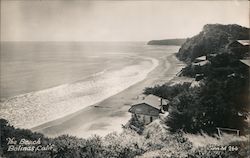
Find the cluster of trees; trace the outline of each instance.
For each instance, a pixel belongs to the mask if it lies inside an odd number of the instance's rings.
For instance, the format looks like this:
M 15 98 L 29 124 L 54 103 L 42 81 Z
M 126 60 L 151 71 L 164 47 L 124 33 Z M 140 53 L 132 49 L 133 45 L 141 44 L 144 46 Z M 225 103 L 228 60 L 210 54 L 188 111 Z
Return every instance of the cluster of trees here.
M 248 111 L 248 106 L 249 100 L 247 97 L 248 93 L 246 80 L 237 77 L 233 77 L 223 81 L 215 78 L 209 81 L 210 80 L 205 81 L 205 85 L 200 87 L 191 88 L 187 91 L 185 91 L 176 96 L 172 102 L 172 106 L 177 108 L 170 112 L 169 118 L 166 123 L 172 131 L 182 130 L 190 133 L 205 132 L 212 135 L 217 132 L 216 127 L 239 129 L 243 135 L 247 128 L 247 124 L 246 120 Z
M 191 84 L 186 82 L 187 83 L 181 84 L 177 84 L 171 85 L 171 83 L 167 83 L 162 85 L 157 85 L 153 87 L 149 87 L 145 88 L 143 93 L 146 95 L 152 94 L 169 100 L 171 101 L 175 97 L 179 94 L 184 91 L 187 91 L 189 88 Z
M 247 129 L 247 124 L 246 120 L 249 110 L 249 69 L 237 60 L 235 61 L 233 57 L 230 57 L 230 54 L 221 54 L 214 58 L 210 65 L 203 69 L 199 69 L 199 73 L 202 70 L 206 70 L 203 82 L 199 87 L 190 87 L 190 83 L 178 84 L 172 86 L 168 85 L 156 86 L 152 88 L 146 88 L 144 94 L 152 94 L 171 100 L 170 105 L 173 107 L 168 118 L 166 123 L 170 128 L 171 131 L 175 132 L 181 130 L 191 133 L 205 132 L 209 134 L 214 134 L 216 132 L 216 127 L 221 127 L 239 129 L 242 134 L 246 133 L 245 129 Z M 220 64 L 220 60 L 224 60 L 224 64 Z M 193 70 L 194 74 L 198 73 Z
M 202 31 L 197 35 L 191 38 L 188 38 L 184 44 L 181 47 L 178 53 L 177 52 L 177 57 L 181 60 L 185 61 L 189 63 L 193 61 L 194 61 L 195 58 L 205 55 L 213 53 L 219 53 L 221 48 L 222 49 L 229 43 L 234 40 L 238 40 L 239 39 L 243 40 L 245 39 L 249 39 L 249 28 L 243 27 L 235 24 L 231 25 L 212 24 L 208 24 L 204 26 Z
M 226 47 L 228 37 L 241 38 L 246 38 L 247 33 L 243 33 L 250 30 L 237 25 L 206 25 L 200 34 L 190 39 L 183 45 L 178 54 L 181 59 L 187 61 L 191 61 L 198 56 L 216 52 L 215 56 L 209 58 L 209 63 L 202 66 L 193 66 L 189 63 L 182 71 L 182 76 L 195 77 L 196 74 L 202 74 L 203 78 L 199 87 L 189 87 L 187 84 L 170 87 L 168 85 L 158 86 L 151 88 L 147 88 L 145 91 L 146 94 L 154 94 L 171 100 L 172 109 L 166 123 L 170 128 L 171 131 L 175 132 L 181 130 L 191 133 L 197 133 L 202 131 L 212 135 L 216 132 L 216 127 L 239 129 L 242 135 L 248 132 L 246 130 L 248 125 L 246 121 L 249 110 L 249 67 L 246 65 L 240 62 L 241 57 Z M 200 54 L 199 50 L 206 53 L 204 54 Z M 212 44 L 216 42 L 216 46 Z M 211 42 L 206 40 L 211 39 Z M 221 38 L 225 36 L 227 38 Z

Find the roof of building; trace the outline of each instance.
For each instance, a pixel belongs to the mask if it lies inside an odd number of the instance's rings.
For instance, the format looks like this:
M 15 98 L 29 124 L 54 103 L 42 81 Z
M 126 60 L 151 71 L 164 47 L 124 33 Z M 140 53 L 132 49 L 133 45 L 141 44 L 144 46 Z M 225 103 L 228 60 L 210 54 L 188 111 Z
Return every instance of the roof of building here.
M 149 105 L 158 109 L 162 108 L 161 107 L 161 102 L 162 100 L 162 105 L 167 105 L 169 102 L 169 100 L 162 98 L 151 94 L 143 97 L 140 97 L 136 102 L 136 104 L 143 103 L 145 103 Z
M 207 60 L 204 61 L 196 62 L 197 63 L 192 63 L 192 65 L 197 66 L 203 66 L 211 62 Z
M 203 56 L 196 58 L 196 60 L 201 60 L 199 61 L 206 60 L 206 56 Z
M 159 116 L 160 110 L 146 103 L 139 103 L 141 104 L 132 105 L 130 109 L 128 111 L 132 113 L 139 114 L 147 115 L 152 116 Z
M 250 44 L 250 40 L 238 40 L 236 41 L 245 46 L 249 46 Z
M 166 105 L 170 102 L 166 99 L 164 99 L 160 97 L 150 94 L 151 95 L 146 96 L 144 100 L 144 103 L 146 103 L 154 107 L 159 108 L 160 108 L 161 102 L 162 99 L 162 105 Z
M 250 59 L 246 59 L 248 60 L 240 60 L 240 61 L 250 67 Z

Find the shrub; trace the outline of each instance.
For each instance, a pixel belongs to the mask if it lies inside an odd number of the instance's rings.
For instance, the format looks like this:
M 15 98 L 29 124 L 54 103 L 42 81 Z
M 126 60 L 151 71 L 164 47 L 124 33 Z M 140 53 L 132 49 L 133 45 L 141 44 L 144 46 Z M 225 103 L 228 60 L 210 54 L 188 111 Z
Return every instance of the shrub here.
M 167 99 L 171 100 L 176 96 L 181 93 L 181 92 L 186 91 L 188 90 L 191 84 L 186 82 L 182 84 L 177 84 L 171 85 L 168 83 L 167 83 L 163 85 L 157 85 L 153 87 L 149 87 L 144 89 L 144 94 L 148 95 L 151 94 Z

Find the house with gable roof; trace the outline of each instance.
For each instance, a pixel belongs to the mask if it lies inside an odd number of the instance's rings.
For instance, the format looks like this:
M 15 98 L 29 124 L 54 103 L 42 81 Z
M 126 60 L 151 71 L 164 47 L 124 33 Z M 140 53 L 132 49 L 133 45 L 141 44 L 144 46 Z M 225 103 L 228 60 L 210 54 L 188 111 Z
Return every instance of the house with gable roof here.
M 159 118 L 160 113 L 165 113 L 163 112 L 168 111 L 169 102 L 168 100 L 151 94 L 139 100 L 138 103 L 135 104 L 131 106 L 131 107 L 128 111 L 132 114 L 132 118 L 136 119 L 137 120 L 141 123 L 145 125 L 149 124 L 155 120 Z

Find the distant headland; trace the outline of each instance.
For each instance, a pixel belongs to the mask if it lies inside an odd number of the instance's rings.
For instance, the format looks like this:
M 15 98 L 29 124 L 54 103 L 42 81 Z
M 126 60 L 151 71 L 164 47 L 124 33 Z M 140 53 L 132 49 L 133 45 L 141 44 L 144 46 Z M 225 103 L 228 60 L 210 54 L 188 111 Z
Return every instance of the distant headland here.
M 156 40 L 152 40 L 147 43 L 149 45 L 176 45 L 181 46 L 184 42 L 185 44 L 186 39 L 182 38 L 177 38 L 179 39 L 170 39 Z

